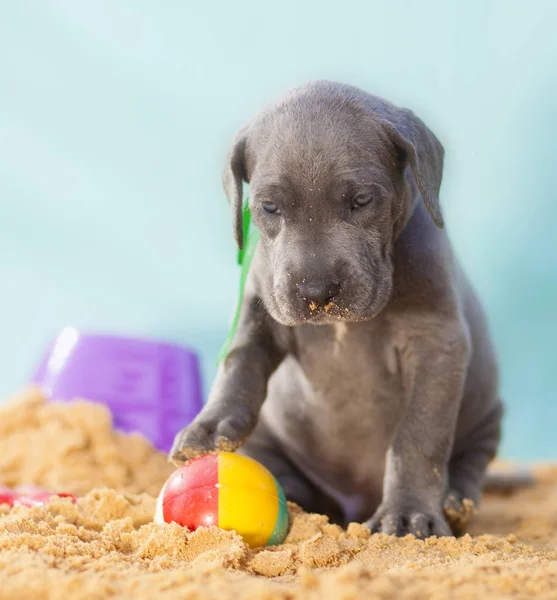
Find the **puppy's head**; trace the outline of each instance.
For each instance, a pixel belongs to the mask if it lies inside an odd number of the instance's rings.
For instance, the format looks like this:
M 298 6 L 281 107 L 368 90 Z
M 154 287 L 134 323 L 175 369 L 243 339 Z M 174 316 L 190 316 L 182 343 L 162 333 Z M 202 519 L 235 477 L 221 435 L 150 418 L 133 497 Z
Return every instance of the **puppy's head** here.
M 267 108 L 239 133 L 232 147 L 223 175 L 224 186 L 234 212 L 236 241 L 242 248 L 242 182 L 250 183 L 250 205 L 254 222 L 261 231 L 260 251 L 267 267 L 260 274 L 262 299 L 273 318 L 286 325 L 331 323 L 338 320 L 357 321 L 370 319 L 384 307 L 390 297 L 392 285 L 392 246 L 410 215 L 416 195 L 411 192 L 414 182 L 435 224 L 443 226 L 438 197 L 442 174 L 443 148 L 433 134 L 412 113 L 351 87 L 327 82 L 315 82 L 294 90 Z

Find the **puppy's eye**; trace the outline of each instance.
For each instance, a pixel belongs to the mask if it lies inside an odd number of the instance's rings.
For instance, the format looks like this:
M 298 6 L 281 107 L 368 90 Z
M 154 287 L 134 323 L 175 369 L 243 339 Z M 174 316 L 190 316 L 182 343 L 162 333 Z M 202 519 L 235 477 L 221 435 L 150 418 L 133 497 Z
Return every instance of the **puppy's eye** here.
M 264 210 L 268 213 L 273 214 L 280 214 L 280 211 L 278 207 L 275 203 L 271 202 L 264 202 L 263 205 Z
M 353 197 L 352 204 L 353 209 L 361 208 L 369 204 L 372 198 L 371 194 L 367 193 L 360 193 Z

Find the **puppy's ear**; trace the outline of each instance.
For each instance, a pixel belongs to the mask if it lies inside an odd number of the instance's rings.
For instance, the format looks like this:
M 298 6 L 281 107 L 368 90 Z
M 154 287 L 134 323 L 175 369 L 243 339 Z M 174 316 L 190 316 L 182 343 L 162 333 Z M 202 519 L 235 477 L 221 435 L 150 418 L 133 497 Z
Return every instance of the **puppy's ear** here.
M 439 201 L 439 192 L 442 178 L 444 150 L 442 145 L 436 137 L 417 116 L 407 109 L 397 109 L 388 110 L 388 115 L 380 115 L 384 119 L 383 123 L 397 148 L 406 159 L 411 169 L 423 200 L 431 217 L 437 226 L 442 228 L 444 224 Z
M 247 138 L 247 126 L 239 131 L 228 154 L 227 161 L 223 170 L 222 177 L 224 190 L 232 209 L 235 241 L 239 249 L 243 249 L 243 182 L 247 180 L 245 161 L 245 153 Z

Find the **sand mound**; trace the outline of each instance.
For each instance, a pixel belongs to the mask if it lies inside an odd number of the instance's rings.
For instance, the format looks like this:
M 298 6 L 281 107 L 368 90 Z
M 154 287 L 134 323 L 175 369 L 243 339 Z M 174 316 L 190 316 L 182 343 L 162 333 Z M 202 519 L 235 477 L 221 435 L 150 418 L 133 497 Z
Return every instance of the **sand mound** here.
M 28 390 L 0 408 L 0 483 L 12 487 L 31 483 L 60 492 L 83 494 L 97 487 L 109 487 L 123 492 L 136 493 L 146 492 L 156 496 L 173 469 L 164 455 L 158 452 L 140 435 L 126 435 L 113 430 L 110 412 L 102 405 L 81 401 L 69 404 L 57 403 L 47 403 L 37 390 Z
M 154 497 L 169 472 L 165 458 L 141 438 L 112 432 L 109 414 L 100 407 L 86 402 L 69 405 L 46 404 L 38 394 L 30 393 L 0 410 L 0 483 L 11 485 L 30 483 L 85 495 L 75 504 L 66 499 L 55 499 L 46 507 L 6 509 L 0 519 L 0 598 L 34 599 L 157 598 L 279 599 L 358 598 L 557 598 L 557 468 L 540 468 L 536 487 L 510 496 L 487 496 L 469 535 L 459 539 L 402 540 L 381 535 L 370 536 L 364 527 L 354 523 L 345 531 L 318 515 L 307 515 L 291 504 L 292 527 L 285 545 L 251 551 L 236 534 L 205 528 L 192 533 L 175 525 L 157 525 L 151 522 L 155 501 Z

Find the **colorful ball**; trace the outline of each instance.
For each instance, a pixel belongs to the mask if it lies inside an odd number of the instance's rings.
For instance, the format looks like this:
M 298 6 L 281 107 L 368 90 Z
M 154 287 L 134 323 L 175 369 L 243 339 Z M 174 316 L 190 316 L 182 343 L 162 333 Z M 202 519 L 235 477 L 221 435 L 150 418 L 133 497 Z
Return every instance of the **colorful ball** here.
M 268 470 L 252 458 L 240 454 L 223 452 L 215 455 L 207 455 L 191 461 L 176 470 L 165 483 L 158 497 L 155 522 L 175 522 L 192 530 L 202 527 L 218 526 L 223 529 L 238 532 L 251 547 L 280 544 L 288 534 L 289 520 L 286 499 L 279 483 Z

